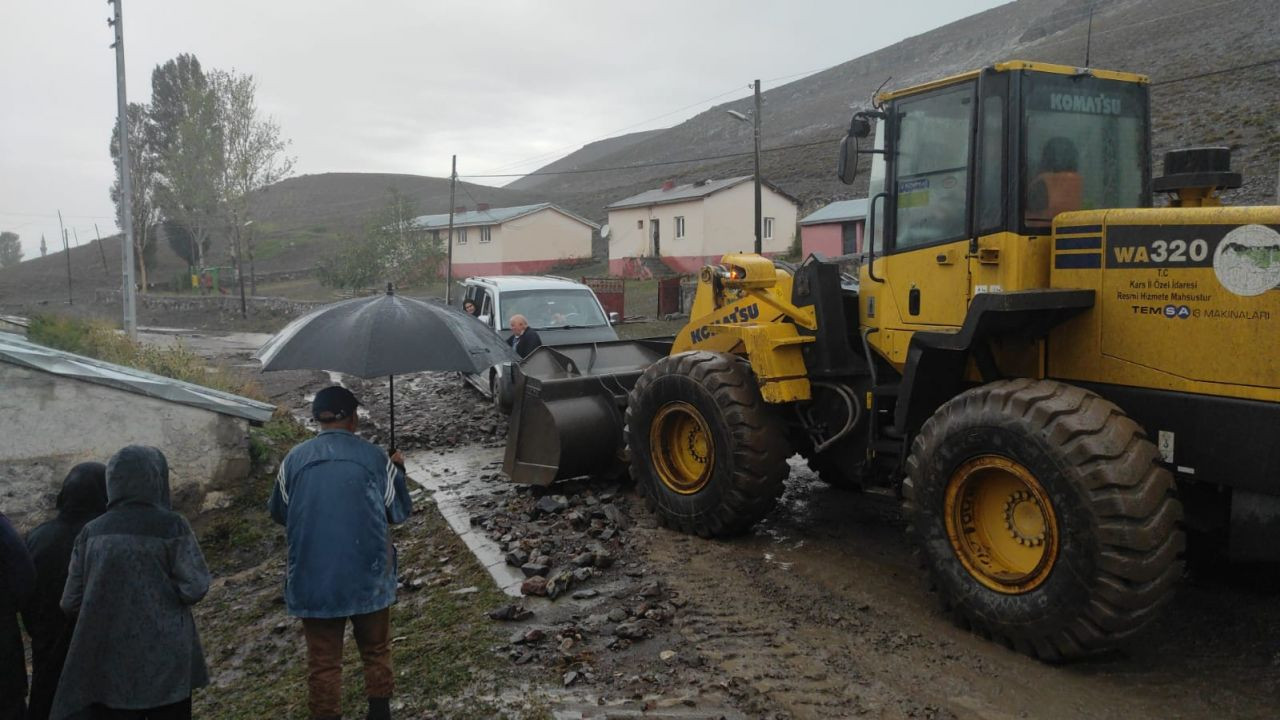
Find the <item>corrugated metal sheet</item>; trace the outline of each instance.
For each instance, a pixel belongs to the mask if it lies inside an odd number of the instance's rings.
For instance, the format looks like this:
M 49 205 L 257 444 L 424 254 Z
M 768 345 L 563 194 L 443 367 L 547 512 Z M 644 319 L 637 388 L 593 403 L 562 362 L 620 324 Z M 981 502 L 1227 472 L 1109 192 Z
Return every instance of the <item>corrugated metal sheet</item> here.
M 261 423 L 270 419 L 275 410 L 274 406 L 247 398 L 146 372 L 34 344 L 12 334 L 0 333 L 0 361 L 27 368 L 76 380 L 108 386 L 129 392 Z
M 800 220 L 800 225 L 808 225 L 839 222 L 853 220 L 864 219 L 867 214 L 867 199 L 863 198 L 833 202 Z
M 598 230 L 598 225 L 550 203 L 539 204 L 482 210 L 473 210 L 455 214 L 453 223 L 455 228 L 500 224 L 548 208 L 552 209 Z M 432 230 L 448 228 L 449 223 L 449 213 L 418 216 L 412 221 L 416 226 Z

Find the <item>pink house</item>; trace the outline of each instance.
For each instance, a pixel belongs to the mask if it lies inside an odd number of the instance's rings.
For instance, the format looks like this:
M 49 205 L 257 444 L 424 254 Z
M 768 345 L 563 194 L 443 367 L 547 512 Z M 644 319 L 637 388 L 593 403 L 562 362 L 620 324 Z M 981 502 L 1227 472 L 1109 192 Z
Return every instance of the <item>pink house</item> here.
M 802 252 L 805 257 L 815 253 L 828 257 L 861 253 L 867 206 L 867 199 L 853 199 L 834 202 L 799 220 Z

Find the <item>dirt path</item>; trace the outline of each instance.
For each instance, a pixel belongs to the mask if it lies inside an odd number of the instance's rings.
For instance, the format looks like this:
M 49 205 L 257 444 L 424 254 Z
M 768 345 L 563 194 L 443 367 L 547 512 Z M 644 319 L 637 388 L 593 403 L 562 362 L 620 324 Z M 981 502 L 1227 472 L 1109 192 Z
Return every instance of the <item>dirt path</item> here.
M 858 496 L 830 490 L 797 466 L 782 505 L 751 536 L 728 542 L 709 542 L 663 530 L 650 532 L 647 544 L 648 562 L 665 570 L 672 588 L 690 601 L 676 625 L 687 641 L 755 695 L 752 712 L 797 718 L 868 717 L 1089 718 L 1274 718 L 1280 694 L 1280 619 L 1275 591 L 1223 586 L 1221 579 L 1186 585 L 1158 626 L 1120 653 L 1059 668 L 1041 664 L 954 628 L 936 611 L 916 576 L 913 559 L 898 524 L 896 503 L 874 496 Z

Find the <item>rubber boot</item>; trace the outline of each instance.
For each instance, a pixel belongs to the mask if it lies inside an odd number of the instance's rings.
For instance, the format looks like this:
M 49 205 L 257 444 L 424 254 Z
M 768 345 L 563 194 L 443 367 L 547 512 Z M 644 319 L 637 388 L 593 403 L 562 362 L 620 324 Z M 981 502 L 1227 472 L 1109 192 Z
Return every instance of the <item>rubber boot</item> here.
M 391 720 L 390 703 L 390 698 L 382 698 L 368 697 L 368 712 L 365 720 Z

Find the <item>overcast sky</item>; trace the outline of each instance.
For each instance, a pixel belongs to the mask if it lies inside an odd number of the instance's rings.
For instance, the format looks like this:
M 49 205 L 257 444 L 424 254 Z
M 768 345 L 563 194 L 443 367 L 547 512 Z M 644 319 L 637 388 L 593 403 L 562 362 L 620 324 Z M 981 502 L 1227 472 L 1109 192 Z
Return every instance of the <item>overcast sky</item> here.
M 124 0 L 129 100 L 148 102 L 152 68 L 182 52 L 193 53 L 208 68 L 234 68 L 257 77 L 259 105 L 281 124 L 301 174 L 341 171 L 396 172 L 447 177 L 451 153 L 459 155 L 459 173 L 530 171 L 601 136 L 675 124 L 712 105 L 747 95 L 750 80 L 759 76 L 767 89 L 803 73 L 842 62 L 1001 3 L 990 0 L 911 0 L 907 2 L 700 0 L 622 2 L 599 0 L 486 0 L 479 2 L 288 0 Z M 108 4 L 101 0 L 0 0 L 0 229 L 20 233 L 27 258 L 39 255 L 40 234 L 60 248 L 57 209 L 84 243 L 93 237 L 95 221 L 104 235 L 117 232 L 108 192 L 114 172 L 107 148 L 115 119 L 116 87 Z

